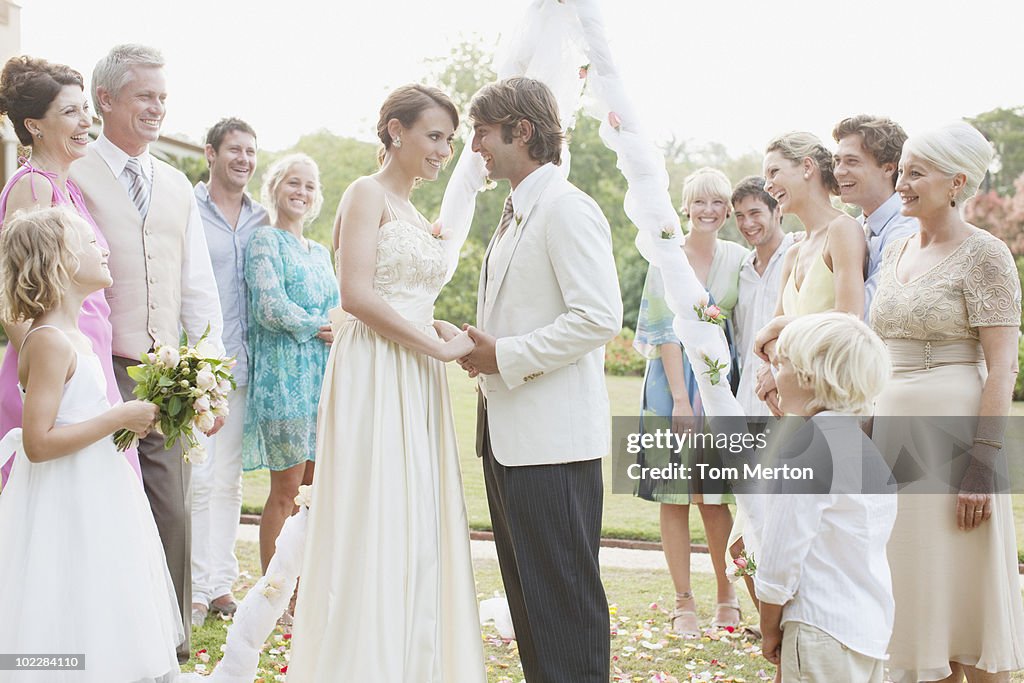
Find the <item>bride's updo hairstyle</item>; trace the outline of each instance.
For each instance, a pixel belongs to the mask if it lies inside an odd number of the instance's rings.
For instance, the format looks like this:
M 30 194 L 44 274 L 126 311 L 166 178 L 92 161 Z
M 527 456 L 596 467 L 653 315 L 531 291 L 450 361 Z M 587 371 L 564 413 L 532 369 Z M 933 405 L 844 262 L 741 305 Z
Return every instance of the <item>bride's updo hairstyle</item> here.
M 809 158 L 818 168 L 823 184 L 831 195 L 840 195 L 839 185 L 834 175 L 834 157 L 832 153 L 817 136 L 807 132 L 791 132 L 773 139 L 768 145 L 765 151 L 766 155 L 774 151 L 779 153 L 785 158 L 795 163 L 802 163 L 804 158 Z
M 447 94 L 437 88 L 416 84 L 409 84 L 400 87 L 390 93 L 380 108 L 377 130 L 378 137 L 384 146 L 378 153 L 378 162 L 382 164 L 387 152 L 392 149 L 393 140 L 387 128 L 388 121 L 396 119 L 406 128 L 411 128 L 424 111 L 432 107 L 438 107 L 448 113 L 456 130 L 459 125 L 459 117 L 457 109 Z
M 83 220 L 63 206 L 17 212 L 0 233 L 0 282 L 2 289 L 0 316 L 6 322 L 16 322 L 34 319 L 59 305 L 80 265 L 72 247 L 78 246 L 78 237 L 73 222 Z
M 83 79 L 80 73 L 70 67 L 23 55 L 11 58 L 6 63 L 0 76 L 0 115 L 6 114 L 12 123 L 20 144 L 27 147 L 32 145 L 33 139 L 25 124 L 25 118 L 41 119 L 63 86 L 74 85 L 84 89 Z
M 994 151 L 990 142 L 974 127 L 964 122 L 958 122 L 908 138 L 903 148 L 903 155 L 911 153 L 923 159 L 950 178 L 961 173 L 965 175 L 967 180 L 964 186 L 954 198 L 956 204 L 961 204 L 975 195 L 984 178 L 994 156 Z

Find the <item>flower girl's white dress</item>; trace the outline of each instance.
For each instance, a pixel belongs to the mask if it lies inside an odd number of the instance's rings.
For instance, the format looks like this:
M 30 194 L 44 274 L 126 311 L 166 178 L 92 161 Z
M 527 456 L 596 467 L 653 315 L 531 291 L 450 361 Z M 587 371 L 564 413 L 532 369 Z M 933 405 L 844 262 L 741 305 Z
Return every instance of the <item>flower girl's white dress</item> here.
M 0 496 L 0 652 L 30 655 L 84 655 L 84 671 L 0 671 L 0 681 L 120 683 L 171 681 L 179 676 L 174 647 L 184 638 L 177 603 L 148 501 L 136 476 L 109 436 L 70 455 L 42 463 L 31 463 L 22 452 L 20 430 L 11 430 L 2 443 L 3 453 L 18 449 L 11 478 Z M 77 368 L 65 387 L 56 420 L 57 426 L 79 423 L 109 410 L 102 370 L 96 355 L 77 352 Z

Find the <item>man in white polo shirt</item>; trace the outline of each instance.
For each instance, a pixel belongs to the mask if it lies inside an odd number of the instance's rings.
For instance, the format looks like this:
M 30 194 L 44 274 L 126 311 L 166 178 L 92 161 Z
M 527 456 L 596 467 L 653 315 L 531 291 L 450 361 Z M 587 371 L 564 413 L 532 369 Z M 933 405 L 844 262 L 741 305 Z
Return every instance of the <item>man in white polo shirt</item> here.
M 775 199 L 764 190 L 765 179 L 761 177 L 751 176 L 744 179 L 734 187 L 731 202 L 739 230 L 753 249 L 741 265 L 738 300 L 733 312 L 737 348 L 741 371 L 737 399 L 748 417 L 771 416 L 770 407 L 756 396 L 757 371 L 765 363 L 753 353 L 753 342 L 757 331 L 773 318 L 780 292 L 782 266 L 785 253 L 794 243 L 794 235 L 782 231 L 782 216 Z M 777 405 L 777 392 L 773 389 L 766 398 Z

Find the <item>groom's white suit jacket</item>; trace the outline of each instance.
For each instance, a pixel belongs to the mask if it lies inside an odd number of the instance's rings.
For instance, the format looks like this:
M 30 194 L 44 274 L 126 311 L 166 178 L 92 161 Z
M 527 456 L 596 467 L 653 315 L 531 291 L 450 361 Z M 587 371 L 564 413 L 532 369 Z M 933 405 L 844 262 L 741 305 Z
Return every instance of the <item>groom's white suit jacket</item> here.
M 479 388 L 486 400 L 488 428 L 492 452 L 499 463 L 506 466 L 554 464 L 601 458 L 609 452 L 610 412 L 604 373 L 604 345 L 621 331 L 622 305 L 612 250 L 609 224 L 595 201 L 567 181 L 558 167 L 548 163 L 530 174 L 514 191 L 515 220 L 499 240 L 496 231 L 486 252 L 478 293 L 477 322 L 482 330 L 496 337 L 497 375 L 480 375 Z

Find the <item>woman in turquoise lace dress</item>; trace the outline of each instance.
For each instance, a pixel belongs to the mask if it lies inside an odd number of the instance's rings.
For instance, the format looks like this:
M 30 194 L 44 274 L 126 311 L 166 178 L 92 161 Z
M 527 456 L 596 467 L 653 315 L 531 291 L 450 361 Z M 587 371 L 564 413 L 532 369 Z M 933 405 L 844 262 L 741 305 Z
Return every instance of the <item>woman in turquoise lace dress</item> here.
M 264 572 L 273 554 L 274 544 L 286 518 L 292 513 L 298 485 L 312 482 L 318 401 L 332 337 L 327 311 L 339 305 L 339 293 L 328 249 L 302 236 L 303 228 L 317 216 L 323 201 L 316 163 L 306 155 L 290 155 L 277 162 L 267 173 L 262 189 L 262 202 L 267 208 L 273 225 L 258 229 L 249 240 L 244 271 L 249 294 L 249 343 L 252 356 L 243 439 L 243 464 L 245 471 L 262 468 L 271 469 L 271 488 L 262 514 L 260 530 L 260 554 Z

